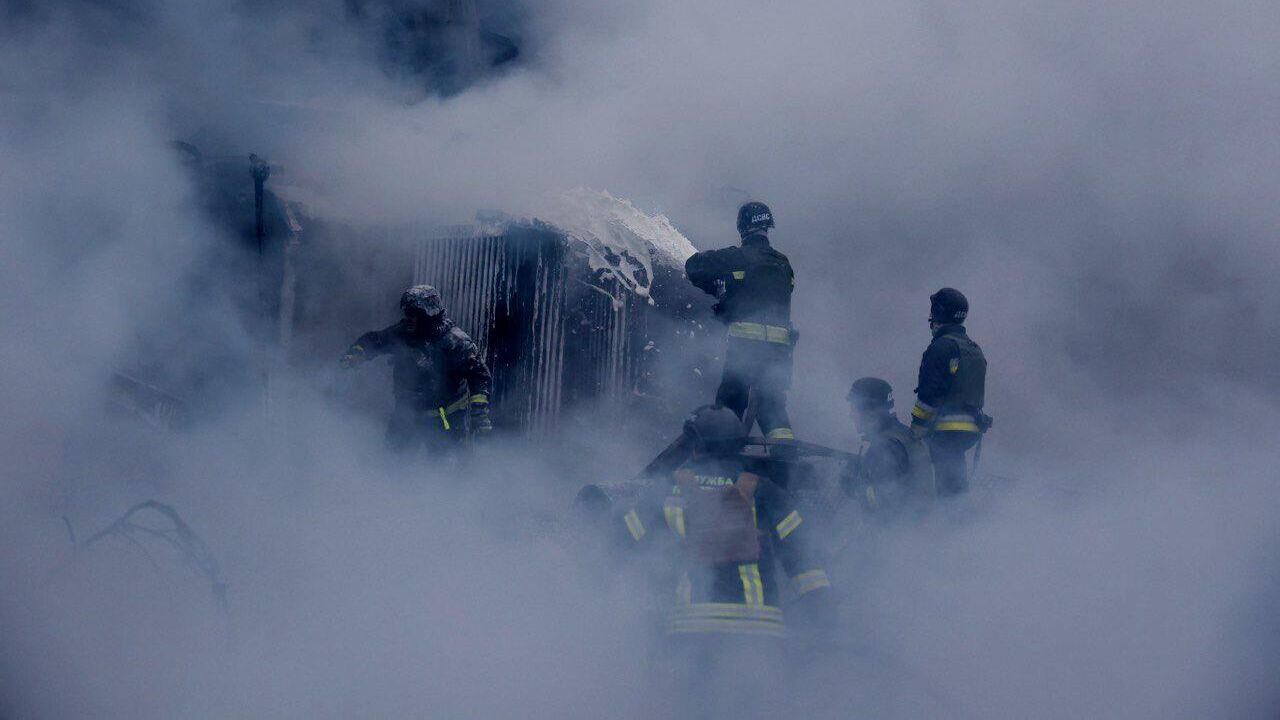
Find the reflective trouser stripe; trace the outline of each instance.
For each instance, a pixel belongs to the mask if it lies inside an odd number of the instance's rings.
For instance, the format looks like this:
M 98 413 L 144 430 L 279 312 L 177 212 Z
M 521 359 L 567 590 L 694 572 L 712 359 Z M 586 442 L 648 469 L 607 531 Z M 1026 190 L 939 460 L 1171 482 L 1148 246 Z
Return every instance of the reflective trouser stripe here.
M 697 618 L 695 619 L 681 619 L 673 620 L 668 627 L 668 633 L 674 634 L 689 633 L 727 633 L 737 635 L 758 635 L 774 637 L 786 637 L 785 626 L 780 622 L 770 620 Z
M 489 400 L 487 395 L 483 394 L 472 394 L 469 399 L 470 404 L 488 404 Z
M 802 522 L 802 518 L 798 511 L 792 510 L 782 521 L 777 524 L 776 529 L 779 539 L 786 539 Z
M 683 509 L 680 505 L 666 504 L 664 507 L 664 515 L 667 523 L 670 528 L 682 537 L 686 535 Z
M 642 522 L 634 509 L 627 512 L 624 516 L 624 520 L 630 533 L 635 541 L 639 542 L 643 537 L 646 532 Z
M 748 607 L 759 607 L 764 605 L 762 581 L 757 563 L 739 564 L 739 574 L 743 585 L 745 602 Z
M 667 627 L 668 633 L 693 633 L 722 632 L 740 634 L 764 634 L 778 636 L 785 636 L 784 617 L 780 608 L 764 605 L 752 606 L 736 603 L 697 603 L 680 606 L 670 618 Z
M 728 326 L 728 334 L 732 337 L 781 344 L 790 344 L 790 329 L 783 327 L 747 322 L 734 322 Z
M 803 595 L 821 588 L 829 588 L 830 584 L 829 580 L 824 570 L 820 569 L 813 570 L 801 573 L 791 578 L 792 583 L 797 595 Z
M 758 607 L 750 607 L 741 603 L 723 602 L 699 602 L 677 610 L 679 619 L 698 618 L 742 618 L 781 622 L 784 616 L 782 610 L 776 606 L 765 605 Z
M 438 410 L 439 415 L 442 422 L 443 428 L 446 432 L 451 430 L 451 426 L 448 420 L 446 410 L 444 407 L 439 407 Z
M 785 439 L 792 440 L 796 439 L 793 430 L 790 428 L 775 428 L 767 433 L 767 439 Z

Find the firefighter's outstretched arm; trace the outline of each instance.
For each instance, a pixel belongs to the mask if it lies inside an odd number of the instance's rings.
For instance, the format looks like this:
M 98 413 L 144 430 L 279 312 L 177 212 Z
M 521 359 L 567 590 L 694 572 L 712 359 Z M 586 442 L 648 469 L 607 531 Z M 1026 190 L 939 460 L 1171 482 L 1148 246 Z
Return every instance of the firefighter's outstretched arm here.
M 686 274 L 693 285 L 709 294 L 718 295 L 719 291 L 719 285 L 717 281 L 723 280 L 733 269 L 730 265 L 728 256 L 736 251 L 736 247 L 707 251 L 696 253 L 687 260 L 685 266 Z
M 349 368 L 388 352 L 393 341 L 392 331 L 397 327 L 394 325 L 382 330 L 368 332 L 362 335 L 351 345 L 340 359 L 340 366 Z

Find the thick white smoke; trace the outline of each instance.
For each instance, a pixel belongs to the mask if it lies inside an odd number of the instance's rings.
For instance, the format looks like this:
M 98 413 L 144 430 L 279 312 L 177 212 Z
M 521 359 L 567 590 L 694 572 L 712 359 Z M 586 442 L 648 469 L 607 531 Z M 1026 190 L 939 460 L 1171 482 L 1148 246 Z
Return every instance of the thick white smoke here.
M 523 57 L 503 72 L 447 98 L 379 66 L 378 31 L 349 20 L 341 3 L 13 3 L 0 7 L 0 299 L 0 386 L 5 596 L 0 711 L 17 716 L 628 716 L 645 714 L 644 619 L 612 573 L 568 552 L 563 513 L 578 477 L 619 472 L 606 456 L 644 462 L 629 438 L 566 437 L 565 452 L 532 462 L 497 447 L 467 472 L 390 465 L 380 454 L 380 428 L 336 412 L 310 377 L 291 378 L 266 432 L 249 386 L 221 424 L 163 438 L 104 412 L 106 377 L 151 337 L 174 365 L 214 361 L 191 353 L 200 334 L 251 356 L 252 338 L 234 311 L 243 261 L 198 208 L 198 191 L 169 142 L 186 139 L 211 154 L 260 153 L 280 166 L 271 182 L 302 188 L 322 213 L 359 222 L 467 221 L 479 207 L 531 213 L 548 190 L 596 186 L 663 214 L 703 249 L 733 242 L 733 209 L 748 196 L 770 202 L 778 219 L 776 242 L 797 267 L 798 381 L 790 402 L 799 435 L 843 446 L 854 442 L 842 398 L 853 377 L 881 374 L 908 405 L 930 291 L 953 284 L 971 297 L 971 331 L 990 357 L 989 410 L 997 418 L 982 464 L 1016 483 L 921 524 L 870 534 L 831 563 L 843 597 L 841 637 L 852 653 L 816 669 L 813 700 L 815 714 L 1158 717 L 1271 716 L 1277 707 L 1275 620 L 1276 474 L 1268 444 L 1280 394 L 1274 370 L 1280 144 L 1276 139 L 1279 10 L 1260 4 L 1130 3 L 714 2 L 556 3 L 482 8 L 517 29 Z M 195 573 L 155 572 L 124 545 L 72 556 L 63 515 L 82 539 L 148 496 L 175 504 L 218 554 L 230 592 L 224 616 Z

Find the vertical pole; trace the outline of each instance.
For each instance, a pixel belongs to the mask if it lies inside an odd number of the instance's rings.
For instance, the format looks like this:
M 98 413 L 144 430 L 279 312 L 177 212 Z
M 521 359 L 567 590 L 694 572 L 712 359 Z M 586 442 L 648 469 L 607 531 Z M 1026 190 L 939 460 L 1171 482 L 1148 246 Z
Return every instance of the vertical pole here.
M 265 183 L 270 174 L 270 165 L 256 154 L 250 154 L 249 158 L 251 175 L 254 183 L 255 223 L 255 235 L 258 253 L 257 278 L 259 329 L 259 358 L 262 387 L 264 422 L 268 424 L 268 431 L 270 420 L 270 320 L 268 310 L 265 250 L 264 193 Z

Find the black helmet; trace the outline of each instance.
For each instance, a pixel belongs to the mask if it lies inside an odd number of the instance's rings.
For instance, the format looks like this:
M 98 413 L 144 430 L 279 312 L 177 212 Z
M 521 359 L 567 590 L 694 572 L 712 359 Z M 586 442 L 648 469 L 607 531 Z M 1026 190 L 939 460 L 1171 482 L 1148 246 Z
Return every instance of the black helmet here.
M 963 324 L 967 316 L 969 305 L 967 299 L 960 291 L 949 287 L 945 287 L 930 296 L 930 319 L 939 324 Z
M 442 315 L 444 311 L 442 299 L 438 290 L 432 286 L 426 284 L 413 286 L 403 293 L 400 302 L 401 311 L 405 314 L 419 314 L 433 318 Z
M 884 409 L 889 411 L 894 405 L 891 386 L 887 381 L 869 376 L 854 381 L 847 397 L 848 401 L 860 410 Z
M 737 228 L 740 235 L 744 237 L 750 233 L 775 227 L 773 216 L 768 206 L 760 202 L 752 201 L 742 205 L 738 211 Z
M 685 421 L 683 431 L 699 451 L 714 454 L 730 454 L 738 452 L 745 445 L 747 438 L 747 430 L 733 411 L 721 405 L 706 405 L 695 410 Z

